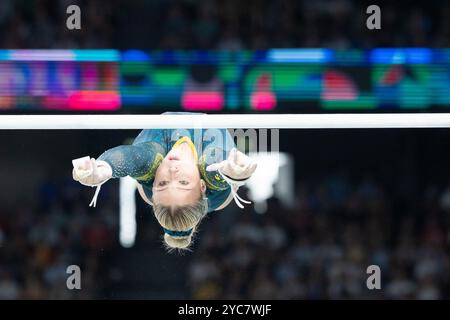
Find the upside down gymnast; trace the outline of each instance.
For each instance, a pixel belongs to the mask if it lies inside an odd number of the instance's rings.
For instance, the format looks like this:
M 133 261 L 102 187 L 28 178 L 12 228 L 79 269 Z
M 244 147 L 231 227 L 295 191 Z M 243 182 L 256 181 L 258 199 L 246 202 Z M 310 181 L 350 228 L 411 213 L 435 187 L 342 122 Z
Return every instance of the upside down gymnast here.
M 243 209 L 242 203 L 251 203 L 240 198 L 237 192 L 238 188 L 246 183 L 256 169 L 257 164 L 244 154 L 236 149 L 234 141 L 227 129 L 148 129 L 142 130 L 131 145 L 121 145 L 107 150 L 96 159 L 88 156 L 73 160 L 73 179 L 86 186 L 97 187 L 91 206 L 95 206 L 101 186 L 110 179 L 129 176 L 137 181 L 139 193 L 145 202 L 152 206 L 155 217 L 164 230 L 164 239 L 166 246 L 170 249 L 174 248 L 185 249 L 189 247 L 196 229 L 204 216 L 208 213 L 226 208 L 234 198 L 237 205 Z

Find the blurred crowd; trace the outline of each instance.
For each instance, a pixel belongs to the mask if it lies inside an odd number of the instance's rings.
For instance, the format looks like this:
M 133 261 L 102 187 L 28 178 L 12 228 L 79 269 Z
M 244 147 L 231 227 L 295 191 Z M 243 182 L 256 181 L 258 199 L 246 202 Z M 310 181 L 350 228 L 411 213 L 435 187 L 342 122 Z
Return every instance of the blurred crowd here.
M 294 208 L 285 208 L 275 199 L 271 199 L 267 214 L 261 215 L 250 212 L 241 212 L 232 226 L 224 231 L 216 224 L 203 227 L 204 233 L 189 270 L 189 284 L 193 298 L 202 299 L 449 299 L 450 292 L 450 190 L 441 190 L 430 185 L 421 197 L 410 201 L 400 201 L 378 182 L 370 179 L 354 184 L 349 183 L 345 177 L 330 177 L 319 183 L 302 182 L 296 198 L 297 202 Z M 366 272 L 369 265 L 379 266 L 381 275 L 381 290 L 368 290 L 366 282 L 373 271 Z
M 415 199 L 404 199 L 375 179 L 367 178 L 355 183 L 346 177 L 330 176 L 318 182 L 299 181 L 295 206 L 287 208 L 275 198 L 270 200 L 266 214 L 256 214 L 250 206 L 238 213 L 231 227 L 224 228 L 215 218 L 203 222 L 201 238 L 193 254 L 188 279 L 191 298 L 260 299 L 358 299 L 362 298 L 417 299 L 450 299 L 450 190 L 430 185 Z M 278 47 L 328 47 L 336 49 L 405 46 L 449 47 L 450 42 L 450 1 L 385 1 L 381 4 L 382 30 L 370 31 L 366 28 L 366 3 L 352 0 L 272 0 L 228 1 L 208 0 L 95 1 L 79 0 L 0 0 L 0 47 L 5 49 L 38 48 L 80 48 L 85 49 L 108 48 L 256 50 Z M 75 299 L 104 298 L 111 278 L 108 266 L 118 247 L 118 224 L 117 202 L 105 201 L 94 210 L 87 207 L 93 190 L 68 181 L 50 179 L 41 185 L 37 204 L 19 203 L 13 208 L 0 207 L 0 299 Z M 80 266 L 83 280 L 83 291 L 66 290 L 66 267 L 73 264 Z M 67 6 L 78 4 L 82 13 L 81 30 L 67 30 Z M 368 265 L 378 265 L 381 271 L 381 290 L 368 290 L 366 285 Z
M 193 252 L 183 257 L 189 262 L 186 281 L 188 290 L 186 297 L 197 299 L 448 299 L 450 294 L 450 190 L 430 186 L 416 200 L 404 199 L 389 191 L 379 181 L 369 178 L 353 183 L 344 176 L 330 176 L 318 182 L 299 181 L 295 206 L 287 208 L 275 198 L 269 199 L 266 213 L 258 215 L 250 205 L 243 210 L 231 207 L 206 219 L 200 227 L 200 240 L 196 241 Z M 81 187 L 71 181 L 59 181 L 51 179 L 41 185 L 38 205 L 18 204 L 14 210 L 0 209 L 0 299 L 100 299 L 113 296 L 121 297 L 120 290 L 112 294 L 111 287 L 114 277 L 111 267 L 119 256 L 117 201 L 104 201 L 94 210 L 87 206 L 94 190 Z M 68 265 L 78 265 L 82 272 L 82 290 L 68 290 L 66 284 L 68 278 L 67 269 Z M 381 290 L 369 290 L 366 285 L 368 265 L 378 265 L 381 272 Z M 102 196 L 114 195 L 115 187 L 105 186 Z M 152 238 L 144 247 L 154 246 L 161 240 Z M 220 214 L 232 218 L 226 223 L 220 219 Z M 156 277 L 173 277 L 161 271 Z M 180 283 L 172 290 L 181 290 L 185 286 Z M 150 273 L 142 278 L 154 276 Z M 158 251 L 165 251 L 160 245 Z
M 116 245 L 117 231 L 117 212 L 107 203 L 97 210 L 88 210 L 89 198 L 92 192 L 91 188 L 81 188 L 71 181 L 52 181 L 43 183 L 40 192 L 40 203 L 34 207 L 24 203 L 18 204 L 13 211 L 0 207 L 0 299 L 90 299 L 102 297 L 109 278 L 108 260 Z M 67 266 L 76 265 L 81 269 L 81 290 L 68 290 L 66 281 L 73 272 L 68 273 Z
M 212 0 L 170 0 L 97 1 L 75 0 L 1 0 L 0 5 L 0 43 L 2 48 L 18 49 L 23 48 L 99 48 L 192 49 L 216 49 L 231 50 L 250 49 L 254 50 L 278 47 L 326 47 L 338 49 L 355 48 L 410 46 L 449 47 L 450 37 L 450 3 L 443 1 L 383 1 L 379 4 L 381 9 L 381 30 L 368 30 L 366 26 L 367 8 L 372 2 L 349 0 L 300 0 L 253 0 L 249 1 L 231 0 L 224 1 Z M 70 30 L 66 29 L 67 7 L 72 4 L 79 5 L 82 13 L 81 30 Z

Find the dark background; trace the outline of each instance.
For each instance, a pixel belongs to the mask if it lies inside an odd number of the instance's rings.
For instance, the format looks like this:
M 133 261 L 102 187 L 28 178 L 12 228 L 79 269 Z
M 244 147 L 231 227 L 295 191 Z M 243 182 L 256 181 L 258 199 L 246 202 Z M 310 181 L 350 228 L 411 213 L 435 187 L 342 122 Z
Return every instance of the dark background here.
M 212 214 L 202 223 L 191 252 L 168 254 L 162 246 L 162 233 L 149 208 L 140 200 L 137 214 L 138 234 L 135 246 L 125 250 L 118 242 L 118 182 L 112 181 L 103 186 L 96 209 L 87 207 L 95 190 L 73 182 L 71 159 L 87 155 L 95 157 L 108 148 L 118 145 L 137 135 L 138 131 L 85 130 L 79 131 L 0 131 L 0 299 L 102 299 L 129 298 L 152 299 L 184 298 L 227 299 L 448 299 L 450 295 L 449 273 L 450 209 L 449 168 L 450 131 L 446 129 L 373 129 L 369 130 L 280 130 L 280 151 L 291 154 L 295 162 L 295 206 L 291 209 L 273 197 L 265 214 L 257 214 L 250 205 L 241 211 L 233 204 L 221 212 Z M 369 3 L 350 1 L 69 1 L 19 1 L 1 0 L 0 5 L 0 47 L 8 49 L 42 48 L 193 49 L 260 49 L 288 47 L 370 48 L 382 46 L 397 47 L 447 47 L 449 39 L 450 2 L 442 1 L 382 1 L 382 30 L 370 32 L 365 28 L 365 8 Z M 65 29 L 65 6 L 77 2 L 83 11 L 83 29 L 78 34 Z M 69 291 L 66 287 L 66 266 L 78 264 L 82 271 L 82 291 Z M 382 290 L 369 291 L 366 287 L 366 267 L 372 264 L 380 265 L 382 274 Z
M 138 131 L 83 130 L 75 131 L 2 131 L 1 136 L 2 157 L 0 161 L 2 170 L 0 227 L 2 238 L 0 292 L 3 298 L 261 298 L 448 298 L 448 238 L 449 216 L 448 191 L 450 132 L 446 129 L 375 129 L 371 130 L 280 130 L 280 151 L 292 154 L 295 161 L 296 197 L 294 208 L 287 208 L 275 198 L 270 200 L 268 211 L 262 215 L 254 212 L 251 206 L 242 211 L 232 204 L 226 209 L 213 214 L 202 223 L 191 252 L 167 254 L 161 242 L 162 233 L 152 216 L 151 209 L 139 200 L 137 217 L 138 229 L 136 244 L 130 249 L 122 248 L 118 241 L 118 183 L 114 180 L 103 186 L 96 209 L 87 207 L 95 189 L 82 186 L 71 180 L 71 159 L 84 155 L 96 156 L 107 148 L 117 145 L 136 135 Z M 65 268 L 71 264 L 81 265 L 83 289 L 78 292 L 68 291 L 65 286 Z M 382 290 L 371 292 L 365 288 L 365 268 L 372 263 L 380 265 L 382 272 Z
M 108 1 L 52 0 L 3 0 L 0 7 L 1 47 L 8 49 L 35 48 L 64 48 L 71 49 L 80 48 L 93 49 L 97 48 L 134 49 L 258 49 L 302 47 L 324 47 L 336 49 L 386 47 L 448 47 L 450 27 L 448 19 L 450 8 L 449 2 L 444 0 L 414 1 L 401 0 L 379 1 L 335 0 L 300 1 L 288 0 L 252 0 L 248 1 L 230 0 L 225 1 L 211 0 L 134 0 L 126 1 L 114 0 Z M 82 14 L 82 30 L 70 31 L 64 26 L 67 18 L 66 9 L 71 4 L 79 4 Z M 367 30 L 366 25 L 366 8 L 373 4 L 380 6 L 382 13 L 382 30 Z

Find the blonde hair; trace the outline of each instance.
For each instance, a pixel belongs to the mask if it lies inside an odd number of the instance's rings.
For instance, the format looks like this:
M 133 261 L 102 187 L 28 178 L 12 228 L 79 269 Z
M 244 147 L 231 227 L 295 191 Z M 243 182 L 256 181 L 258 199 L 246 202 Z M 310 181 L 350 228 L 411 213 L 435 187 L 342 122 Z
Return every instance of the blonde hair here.
M 174 249 L 188 249 L 188 248 L 192 241 L 193 236 L 199 223 L 206 214 L 208 210 L 208 206 L 207 199 L 202 197 L 195 204 L 179 207 L 170 208 L 172 207 L 159 205 L 154 203 L 153 208 L 154 214 L 160 225 L 164 228 L 173 231 L 182 231 L 192 230 L 188 236 L 173 236 L 167 233 L 164 234 L 164 240 L 166 245 L 169 250 Z

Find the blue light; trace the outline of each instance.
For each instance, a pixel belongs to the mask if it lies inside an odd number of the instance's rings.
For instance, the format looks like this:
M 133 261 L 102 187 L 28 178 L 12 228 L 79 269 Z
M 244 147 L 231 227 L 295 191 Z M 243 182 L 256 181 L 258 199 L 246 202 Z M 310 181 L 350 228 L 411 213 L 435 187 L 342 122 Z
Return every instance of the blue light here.
M 326 63 L 334 61 L 334 51 L 327 49 L 272 49 L 267 52 L 267 62 L 284 63 Z
M 371 51 L 370 56 L 370 62 L 378 64 L 403 64 L 407 63 L 412 64 L 424 64 L 431 63 L 432 59 L 432 50 L 425 48 L 401 48 L 397 49 L 393 48 L 379 48 Z
M 5 61 L 92 61 L 99 62 L 108 61 L 106 62 L 120 61 L 120 53 L 116 50 L 50 50 L 35 49 L 31 50 L 0 50 L 0 60 Z
M 78 61 L 90 61 L 105 62 L 109 62 L 120 61 L 120 55 L 119 51 L 115 50 L 73 50 L 73 51 L 75 55 L 75 60 Z
M 0 50 L 0 61 L 6 61 L 10 60 L 10 50 Z
M 150 56 L 146 53 L 144 51 L 138 50 L 130 50 L 123 52 L 121 55 L 121 61 L 137 62 L 141 62 L 150 61 Z

